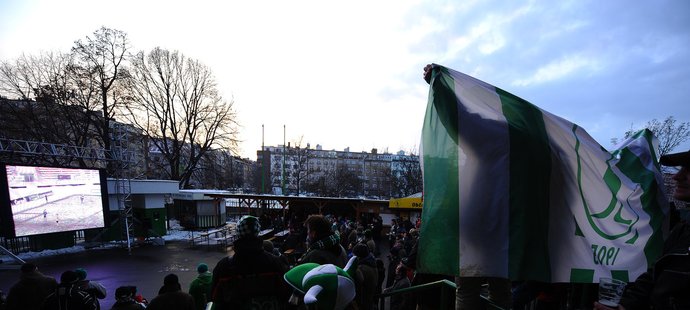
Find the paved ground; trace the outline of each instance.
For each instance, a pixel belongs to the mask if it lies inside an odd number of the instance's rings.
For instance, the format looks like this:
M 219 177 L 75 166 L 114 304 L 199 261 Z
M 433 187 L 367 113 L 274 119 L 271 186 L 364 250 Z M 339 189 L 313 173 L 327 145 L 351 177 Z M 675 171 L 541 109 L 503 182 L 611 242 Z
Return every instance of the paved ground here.
M 115 300 L 114 293 L 117 287 L 125 285 L 135 285 L 143 296 L 150 300 L 155 297 L 163 281 L 163 277 L 170 273 L 178 274 L 183 289 L 188 290 L 189 284 L 197 276 L 196 267 L 199 262 L 206 262 L 212 270 L 218 260 L 228 254 L 217 247 L 200 246 L 196 247 L 190 247 L 188 242 L 183 241 L 169 242 L 163 246 L 146 245 L 132 249 L 131 254 L 125 249 L 120 248 L 91 250 L 83 252 L 36 259 L 32 262 L 38 265 L 41 272 L 54 277 L 59 280 L 59 276 L 63 271 L 78 268 L 85 268 L 88 273 L 88 279 L 99 282 L 107 288 L 108 296 L 100 301 L 102 309 L 110 309 Z M 19 277 L 20 270 L 0 270 L 0 289 L 6 294 Z

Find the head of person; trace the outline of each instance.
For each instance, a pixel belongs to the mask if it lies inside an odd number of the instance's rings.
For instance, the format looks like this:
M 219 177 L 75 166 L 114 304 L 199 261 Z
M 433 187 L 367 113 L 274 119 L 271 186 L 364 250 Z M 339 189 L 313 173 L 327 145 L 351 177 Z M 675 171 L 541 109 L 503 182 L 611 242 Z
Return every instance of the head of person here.
M 79 278 L 79 280 L 85 280 L 87 277 L 87 271 L 83 268 L 79 268 L 75 269 L 75 271 L 77 274 Z
M 679 170 L 672 178 L 677 182 L 673 196 L 676 199 L 686 202 L 690 202 L 690 151 L 664 155 L 660 159 L 660 164 L 667 166 L 675 166 L 679 168 Z
M 372 231 L 370 229 L 366 229 L 365 231 L 364 229 L 364 237 L 367 239 L 371 239 L 373 235 Z
M 197 267 L 197 272 L 200 274 L 208 272 L 209 269 L 207 264 L 203 263 L 199 263 Z
M 325 218 L 321 215 L 311 215 L 305 220 L 305 225 L 307 229 L 307 237 L 310 242 L 317 241 L 326 237 L 332 234 L 330 222 Z
M 130 286 L 121 286 L 116 289 L 115 294 L 115 298 L 118 300 L 122 300 L 124 301 L 133 298 L 136 292 L 136 287 Z
M 181 285 L 180 285 L 178 276 L 174 274 L 169 274 L 164 277 L 164 281 L 163 285 L 159 291 L 159 294 L 164 294 L 164 293 L 180 291 L 181 289 Z
M 30 273 L 36 271 L 38 268 L 35 264 L 31 263 L 24 263 L 21 267 L 20 269 L 22 273 Z
M 67 270 L 61 274 L 60 280 L 60 284 L 63 285 L 72 285 L 76 284 L 79 280 L 79 276 L 76 272 L 71 270 Z
M 269 240 L 263 240 L 263 242 L 262 246 L 264 250 L 265 251 L 269 253 L 273 253 L 274 251 L 274 244 Z
M 257 238 L 261 229 L 260 223 L 258 218 L 253 216 L 246 215 L 242 216 L 236 227 L 236 233 L 238 239 L 249 238 Z
M 366 258 L 369 254 L 369 249 L 367 245 L 362 243 L 359 243 L 354 246 L 352 251 L 353 255 L 359 258 Z

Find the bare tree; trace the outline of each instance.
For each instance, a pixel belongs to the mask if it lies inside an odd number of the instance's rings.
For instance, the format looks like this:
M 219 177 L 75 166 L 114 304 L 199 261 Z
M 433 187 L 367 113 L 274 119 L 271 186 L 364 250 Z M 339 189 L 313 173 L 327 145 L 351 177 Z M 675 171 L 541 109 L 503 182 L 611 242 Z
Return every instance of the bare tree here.
M 418 157 L 413 154 L 409 156 L 403 157 L 398 161 L 396 169 L 392 176 L 393 190 L 394 197 L 404 197 L 421 192 L 423 183 L 421 170 Z
M 78 89 L 82 91 L 81 97 L 84 104 L 90 106 L 94 104 L 100 105 L 102 116 L 95 120 L 97 129 L 101 137 L 101 142 L 106 150 L 110 150 L 111 143 L 110 128 L 110 123 L 114 118 L 119 105 L 124 99 L 124 89 L 117 84 L 126 76 L 126 72 L 122 70 L 127 57 L 130 46 L 126 33 L 122 31 L 105 27 L 102 27 L 94 32 L 92 36 L 88 36 L 83 40 L 75 40 L 72 52 L 76 61 L 71 67 L 72 74 L 78 78 L 79 85 Z M 112 172 L 112 166 L 107 168 Z
M 68 145 L 80 147 L 91 147 L 99 145 L 100 137 L 94 129 L 93 125 L 98 116 L 98 107 L 89 104 L 89 100 L 84 99 L 89 93 L 88 89 L 84 89 L 79 77 L 75 75 L 73 69 L 74 65 L 72 56 L 68 54 L 47 52 L 37 56 L 23 55 L 13 61 L 4 61 L 0 66 L 0 88 L 4 94 L 17 98 L 16 100 L 6 100 L 1 107 L 0 120 L 3 126 L 3 136 L 9 138 Z M 84 158 L 62 158 L 57 162 L 47 162 L 54 164 L 68 164 L 75 160 L 79 166 L 87 166 Z M 51 161 L 58 160 L 54 157 Z
M 146 135 L 152 137 L 152 142 L 160 151 L 167 162 L 169 169 L 168 174 L 171 179 L 180 181 L 180 188 L 188 188 L 190 178 L 202 157 L 212 148 L 216 147 L 232 150 L 236 148 L 236 116 L 232 108 L 232 101 L 227 102 L 218 93 L 215 81 L 210 68 L 193 59 L 189 59 L 177 51 L 171 52 L 158 47 L 147 54 L 140 52 L 132 58 L 132 69 L 128 83 L 133 100 L 126 107 L 126 117 Z
M 644 128 L 646 128 L 653 132 L 659 141 L 659 151 L 661 155 L 667 154 L 673 151 L 676 147 L 690 138 L 690 122 L 681 122 L 677 124 L 677 121 L 672 115 L 661 121 L 654 119 L 648 121 Z M 632 128 L 625 132 L 624 137 L 626 139 L 631 137 L 640 130 Z M 617 144 L 619 139 L 613 138 L 611 143 Z
M 294 157 L 295 163 L 293 169 L 293 175 L 295 179 L 295 190 L 298 196 L 301 194 L 304 189 L 302 185 L 309 176 L 310 173 L 309 168 L 309 160 L 312 155 L 308 145 L 303 148 L 303 136 L 299 136 L 301 137 L 293 144 L 295 145 L 294 152 Z

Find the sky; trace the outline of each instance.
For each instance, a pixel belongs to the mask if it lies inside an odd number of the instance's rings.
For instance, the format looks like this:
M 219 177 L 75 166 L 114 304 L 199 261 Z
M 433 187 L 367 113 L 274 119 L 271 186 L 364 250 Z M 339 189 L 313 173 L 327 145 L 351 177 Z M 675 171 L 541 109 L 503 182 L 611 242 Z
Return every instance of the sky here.
M 473 76 L 527 100 L 541 108 L 584 127 L 604 148 L 612 149 L 611 138 L 620 138 L 626 130 L 641 128 L 650 120 L 673 116 L 680 122 L 690 122 L 690 105 L 685 101 L 690 95 L 690 1 L 625 1 L 474 1 L 399 0 L 363 1 L 192 1 L 0 0 L 0 61 L 10 61 L 23 54 L 37 54 L 43 51 L 69 51 L 75 40 L 82 39 L 102 26 L 126 31 L 134 53 L 159 47 L 178 51 L 211 67 L 223 97 L 233 104 L 240 127 L 238 155 L 255 160 L 263 139 L 265 146 L 282 145 L 284 139 L 294 145 L 322 145 L 323 149 L 359 151 L 417 152 L 429 89 L 421 74 L 426 63 L 436 63 Z M 690 148 L 687 142 L 676 151 Z

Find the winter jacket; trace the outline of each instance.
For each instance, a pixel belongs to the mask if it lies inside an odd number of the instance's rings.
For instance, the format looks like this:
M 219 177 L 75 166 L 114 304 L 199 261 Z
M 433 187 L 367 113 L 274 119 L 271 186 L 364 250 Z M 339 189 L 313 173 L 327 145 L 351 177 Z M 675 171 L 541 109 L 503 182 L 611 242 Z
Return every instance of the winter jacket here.
M 390 297 L 390 310 L 406 309 L 409 307 L 408 302 L 408 294 L 398 294 Z M 384 293 L 392 292 L 400 289 L 407 288 L 411 286 L 409 279 L 404 275 L 396 275 L 394 282 L 392 286 L 384 289 Z
M 148 310 L 195 310 L 195 305 L 193 297 L 189 294 L 180 290 L 175 291 L 166 291 L 163 293 L 158 295 L 150 301 L 149 305 L 145 308 Z
M 11 287 L 8 293 L 6 303 L 6 309 L 11 310 L 17 309 L 36 310 L 40 308 L 45 298 L 53 292 L 57 288 L 58 284 L 54 278 L 46 276 L 37 271 L 26 273 L 22 273 L 18 282 Z
M 215 310 L 234 309 L 243 309 L 250 304 L 261 304 L 267 306 L 284 307 L 291 291 L 282 277 L 288 268 L 278 258 L 264 251 L 262 240 L 256 237 L 243 237 L 234 242 L 234 256 L 221 259 L 213 269 L 212 292 L 212 298 Z
M 98 299 L 104 299 L 107 295 L 107 291 L 105 287 L 99 283 L 95 281 L 85 280 L 80 280 L 76 285 L 82 290 L 94 297 L 97 307 L 97 309 L 100 309 L 100 304 Z
M 357 264 L 358 262 L 357 271 L 358 269 L 357 294 L 356 299 L 360 309 L 365 310 L 374 309 L 375 304 L 375 300 L 374 296 L 379 292 L 379 288 L 377 288 L 378 282 L 378 272 L 375 259 L 371 253 L 366 258 L 358 259 Z
M 309 262 L 323 265 L 324 264 L 333 264 L 343 269 L 346 265 L 348 260 L 347 253 L 340 243 L 339 233 L 335 233 L 311 244 L 307 252 L 299 259 L 298 263 L 301 264 Z
M 143 305 L 135 301 L 134 299 L 130 298 L 126 298 L 122 299 L 118 299 L 114 305 L 112 306 L 111 310 L 142 310 L 147 308 Z
M 189 294 L 194 298 L 196 307 L 197 310 L 204 310 L 207 304 L 211 299 L 212 273 L 207 271 L 198 275 L 196 279 L 191 282 L 189 290 Z
M 41 309 L 46 310 L 96 310 L 97 306 L 95 298 L 86 292 L 81 290 L 72 284 L 60 284 L 55 291 L 46 298 Z
M 647 309 L 653 306 L 655 310 L 662 309 L 690 309 L 690 255 L 689 251 L 690 243 L 690 224 L 681 223 L 674 228 L 664 244 L 664 254 L 655 263 L 653 268 L 639 276 L 637 280 L 627 286 L 620 303 L 628 310 Z

